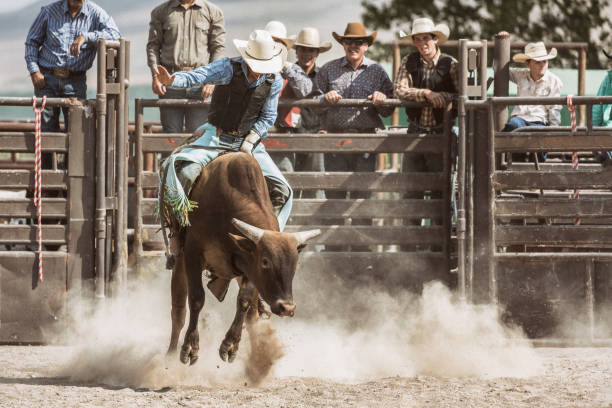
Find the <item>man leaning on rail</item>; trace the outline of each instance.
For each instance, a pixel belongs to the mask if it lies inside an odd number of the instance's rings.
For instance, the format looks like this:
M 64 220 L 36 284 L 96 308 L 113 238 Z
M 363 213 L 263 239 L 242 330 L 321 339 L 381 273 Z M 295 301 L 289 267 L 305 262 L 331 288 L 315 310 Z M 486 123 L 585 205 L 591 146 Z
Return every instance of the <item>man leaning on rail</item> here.
M 215 89 L 213 84 L 200 85 L 184 88 L 163 85 L 156 76 L 155 69 L 161 65 L 170 73 L 187 72 L 221 58 L 224 51 L 225 33 L 223 13 L 216 5 L 204 0 L 169 0 L 152 10 L 147 47 L 147 61 L 152 73 L 152 91 L 162 99 L 189 99 L 201 101 L 210 97 Z M 168 133 L 190 133 L 207 121 L 209 108 L 163 107 L 160 110 L 160 118 L 164 131 Z
M 426 102 L 430 104 L 422 108 L 405 108 L 409 123 L 408 133 L 431 134 L 440 134 L 444 133 L 443 124 L 443 118 L 444 108 L 458 92 L 457 60 L 451 56 L 441 52 L 439 46 L 448 39 L 450 30 L 446 24 L 435 25 L 430 18 L 420 18 L 413 21 L 410 35 L 402 35 L 405 39 L 413 44 L 417 51 L 407 55 L 401 61 L 394 85 L 394 96 L 400 99 L 421 102 Z M 420 171 L 437 172 L 442 171 L 442 160 L 441 155 L 414 153 L 404 154 L 402 166 L 403 171 Z
M 377 34 L 375 30 L 369 34 L 361 22 L 349 22 L 346 27 L 343 35 L 332 33 L 335 40 L 342 45 L 346 56 L 327 62 L 316 75 L 316 82 L 321 94 L 315 99 L 323 99 L 333 105 L 343 99 L 371 99 L 373 106 L 347 107 L 330 107 L 322 110 L 321 119 L 322 132 L 337 133 L 373 133 L 384 125 L 379 115 L 390 116 L 395 108 L 380 105 L 388 98 L 392 97 L 393 85 L 383 66 L 365 57 L 365 53 L 375 40 Z M 376 155 L 367 153 L 349 154 L 325 154 L 324 159 L 325 170 L 333 172 L 374 172 L 376 165 Z M 369 191 L 336 191 L 326 190 L 326 198 L 336 199 L 355 198 L 370 198 Z M 371 225 L 371 219 L 351 219 L 352 225 Z M 368 246 L 350 248 L 354 251 L 369 251 Z M 343 248 L 327 247 L 328 250 L 343 250 Z
M 234 44 L 241 56 L 234 58 L 223 58 L 189 72 L 178 72 L 171 76 L 162 65 L 156 69 L 160 82 L 166 86 L 187 87 L 205 84 L 215 84 L 209 121 L 197 131 L 202 136 L 182 150 L 170 156 L 162 165 L 162 181 L 160 186 L 165 194 L 164 199 L 173 209 L 176 220 L 171 227 L 170 253 L 177 256 L 181 248 L 180 227 L 188 225 L 188 214 L 193 204 L 189 199 L 190 190 L 206 164 L 216 157 L 220 151 L 228 149 L 239 150 L 253 155 L 259 164 L 268 185 L 271 201 L 282 232 L 291 211 L 292 191 L 287 181 L 276 166 L 260 142 L 266 136 L 277 115 L 278 97 L 283 84 L 279 73 L 283 64 L 283 49 L 266 30 L 255 30 L 250 36 L 248 41 L 234 39 Z
M 98 39 L 116 40 L 120 39 L 120 33 L 114 21 L 100 6 L 89 0 L 59 0 L 42 7 L 29 30 L 25 44 L 25 58 L 34 88 L 36 96 L 59 97 L 86 99 L 86 71 L 91 67 L 96 56 Z M 42 114 L 42 132 L 59 131 L 59 107 L 47 107 Z M 49 155 L 43 155 L 43 167 L 48 167 Z M 62 108 L 66 125 L 67 108 Z
M 444 134 L 444 109 L 457 93 L 458 89 L 458 64 L 456 59 L 449 55 L 442 53 L 439 46 L 448 39 L 450 32 L 449 27 L 445 24 L 435 24 L 430 18 L 421 18 L 413 20 L 410 36 L 401 32 L 401 37 L 412 43 L 417 50 L 404 57 L 400 64 L 394 85 L 394 96 L 399 99 L 429 103 L 421 108 L 405 108 L 409 123 L 408 133 L 439 135 Z M 441 172 L 443 168 L 443 157 L 439 154 L 405 153 L 402 164 L 402 172 Z M 424 191 L 407 192 L 403 198 L 416 199 L 422 199 L 426 196 Z M 408 251 L 428 248 L 418 246 L 403 246 L 401 250 Z M 409 224 L 421 225 L 421 219 L 406 220 Z M 440 192 L 428 193 L 433 198 L 440 198 Z M 454 154 L 451 154 L 451 164 L 454 160 Z M 453 147 L 454 143 L 450 143 L 451 152 Z M 448 123 L 449 128 L 453 123 Z

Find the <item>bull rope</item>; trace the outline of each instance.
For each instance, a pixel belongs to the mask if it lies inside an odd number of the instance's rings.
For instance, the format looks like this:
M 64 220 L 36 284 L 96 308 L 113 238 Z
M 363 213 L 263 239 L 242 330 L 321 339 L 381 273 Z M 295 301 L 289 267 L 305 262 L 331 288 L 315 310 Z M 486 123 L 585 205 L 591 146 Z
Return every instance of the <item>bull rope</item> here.
M 34 183 L 34 205 L 37 209 L 37 220 L 38 224 L 37 229 L 38 253 L 38 269 L 39 281 L 43 282 L 43 262 L 42 239 L 42 193 L 41 195 L 42 185 L 41 158 L 42 154 L 41 149 L 41 115 L 46 105 L 46 96 L 43 96 L 40 109 L 37 109 L 36 104 L 37 99 L 35 95 L 33 98 L 33 110 L 35 113 L 35 142 Z
M 570 113 L 570 117 L 571 129 L 572 135 L 575 135 L 577 126 L 576 121 L 575 107 L 573 103 L 572 95 L 567 95 L 567 105 Z M 578 170 L 579 166 L 578 156 L 578 152 L 572 152 L 572 169 Z M 573 191 L 572 198 L 574 199 L 578 199 L 580 195 L 579 189 L 575 188 Z M 576 217 L 574 220 L 574 225 L 580 225 L 580 218 Z

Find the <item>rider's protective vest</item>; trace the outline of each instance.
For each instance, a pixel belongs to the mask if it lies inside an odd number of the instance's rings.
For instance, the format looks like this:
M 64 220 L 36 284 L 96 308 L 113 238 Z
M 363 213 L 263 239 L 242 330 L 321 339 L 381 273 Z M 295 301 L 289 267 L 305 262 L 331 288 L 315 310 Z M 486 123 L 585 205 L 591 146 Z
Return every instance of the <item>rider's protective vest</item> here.
M 239 136 L 244 136 L 250 132 L 254 123 L 259 119 L 262 108 L 270 92 L 271 86 L 275 79 L 274 75 L 270 75 L 267 79 L 254 88 L 250 88 L 242 69 L 241 62 L 237 61 L 231 61 L 233 71 L 233 75 L 229 84 L 216 86 L 212 96 L 210 113 L 208 119 L 210 123 L 228 133 Z
M 419 52 L 415 52 L 409 55 L 406 64 L 406 70 L 411 75 L 413 82 L 413 87 L 418 88 L 426 88 L 436 92 L 441 92 L 458 93 L 454 85 L 450 73 L 451 65 L 453 60 L 451 56 L 441 53 L 439 57 L 438 62 L 432 75 L 426 81 L 421 75 L 422 66 L 423 62 Z M 411 122 L 418 124 L 422 112 L 422 108 L 410 108 L 406 107 L 406 114 Z M 433 113 L 437 123 L 442 125 L 444 109 L 434 109 Z

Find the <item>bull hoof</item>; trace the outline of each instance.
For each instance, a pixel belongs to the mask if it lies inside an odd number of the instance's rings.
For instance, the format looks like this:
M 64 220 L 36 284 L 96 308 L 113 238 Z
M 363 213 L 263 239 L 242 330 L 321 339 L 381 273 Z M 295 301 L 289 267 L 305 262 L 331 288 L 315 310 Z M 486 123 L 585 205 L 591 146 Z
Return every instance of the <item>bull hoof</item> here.
M 238 344 L 227 340 L 224 340 L 221 345 L 219 351 L 220 358 L 225 362 L 232 363 L 235 359 L 237 354 L 238 348 Z
M 190 354 L 191 348 L 189 347 L 185 347 L 181 349 L 180 356 L 180 360 L 183 364 L 187 364 L 190 360 Z
M 193 356 L 193 354 L 190 359 L 190 365 L 193 365 L 198 361 L 199 357 L 197 355 Z

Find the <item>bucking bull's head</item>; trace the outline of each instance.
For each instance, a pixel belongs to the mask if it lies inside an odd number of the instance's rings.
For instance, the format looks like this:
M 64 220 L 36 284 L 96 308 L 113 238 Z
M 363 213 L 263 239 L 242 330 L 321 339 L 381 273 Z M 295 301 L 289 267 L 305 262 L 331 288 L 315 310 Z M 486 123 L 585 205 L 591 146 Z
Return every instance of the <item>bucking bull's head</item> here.
M 293 316 L 296 307 L 293 301 L 292 290 L 292 283 L 297 266 L 298 254 L 305 246 L 308 240 L 317 236 L 322 232 L 318 229 L 293 233 L 287 233 L 261 229 L 234 218 L 231 222 L 242 235 L 228 234 L 238 249 L 233 258 L 234 266 L 246 276 L 255 286 L 264 300 L 269 304 L 273 313 L 282 316 Z

